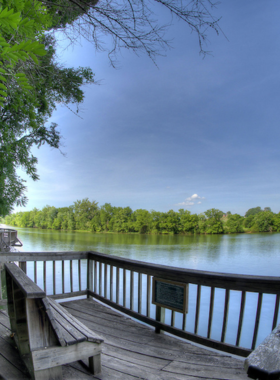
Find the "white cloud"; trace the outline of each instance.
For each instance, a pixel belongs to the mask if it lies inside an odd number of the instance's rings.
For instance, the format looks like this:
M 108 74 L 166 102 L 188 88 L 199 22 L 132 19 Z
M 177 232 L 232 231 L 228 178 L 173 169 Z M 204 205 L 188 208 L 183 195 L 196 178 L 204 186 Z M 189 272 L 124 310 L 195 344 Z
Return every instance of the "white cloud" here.
M 201 197 L 197 194 L 193 194 L 192 196 L 186 198 L 183 202 L 176 204 L 178 206 L 192 206 L 196 204 L 200 204 L 203 202 L 200 200 L 204 200 L 205 198 L 206 197 Z
M 194 202 L 193 202 L 186 200 L 186 201 L 179 203 L 176 205 L 183 206 L 189 206 L 194 205 Z

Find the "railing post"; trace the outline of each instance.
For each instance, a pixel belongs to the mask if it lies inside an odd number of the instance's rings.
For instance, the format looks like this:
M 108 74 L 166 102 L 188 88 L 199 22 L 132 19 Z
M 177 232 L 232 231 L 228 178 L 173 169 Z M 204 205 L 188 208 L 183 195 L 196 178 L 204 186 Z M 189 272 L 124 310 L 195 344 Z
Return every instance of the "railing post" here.
M 161 307 L 157 305 L 156 306 L 156 321 L 159 322 L 164 323 L 165 321 L 165 308 Z M 160 333 L 160 328 L 158 327 L 155 328 L 155 333 Z

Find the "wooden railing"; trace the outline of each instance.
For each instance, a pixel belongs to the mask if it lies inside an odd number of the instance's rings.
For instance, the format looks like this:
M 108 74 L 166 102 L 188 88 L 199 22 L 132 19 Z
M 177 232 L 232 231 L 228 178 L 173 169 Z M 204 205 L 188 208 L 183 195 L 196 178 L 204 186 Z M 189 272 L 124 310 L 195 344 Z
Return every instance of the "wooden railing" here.
M 30 253 L 24 252 L 19 254 L 10 253 L 1 256 L 0 262 L 9 261 L 19 261 L 22 268 L 47 294 L 57 298 L 65 298 L 84 295 L 91 296 L 128 315 L 154 327 L 158 333 L 161 330 L 206 346 L 245 357 L 260 343 L 258 336 L 261 325 L 265 332 L 264 338 L 276 325 L 278 321 L 280 286 L 280 277 L 272 277 L 226 274 L 184 269 L 136 261 L 94 252 L 64 252 L 56 253 L 50 252 Z M 152 287 L 152 276 L 162 280 L 178 282 L 189 285 L 188 306 L 188 313 L 184 314 L 153 305 L 151 301 Z

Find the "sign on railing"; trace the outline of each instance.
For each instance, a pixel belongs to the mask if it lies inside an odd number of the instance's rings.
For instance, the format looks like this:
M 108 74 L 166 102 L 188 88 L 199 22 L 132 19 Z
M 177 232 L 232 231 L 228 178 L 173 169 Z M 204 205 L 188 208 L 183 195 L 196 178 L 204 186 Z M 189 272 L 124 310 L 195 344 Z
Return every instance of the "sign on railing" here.
M 188 311 L 188 284 L 166 280 L 161 279 L 153 277 L 153 284 L 152 303 L 158 306 L 162 307 L 186 314 Z

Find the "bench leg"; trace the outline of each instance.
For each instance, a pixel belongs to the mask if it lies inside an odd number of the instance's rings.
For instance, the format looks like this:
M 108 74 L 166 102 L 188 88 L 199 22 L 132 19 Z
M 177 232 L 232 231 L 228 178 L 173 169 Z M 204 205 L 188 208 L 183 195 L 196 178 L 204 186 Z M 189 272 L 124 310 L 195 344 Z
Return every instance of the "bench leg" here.
M 96 375 L 101 372 L 101 354 L 98 354 L 92 357 L 89 357 L 89 368 L 91 372 L 95 375 Z
M 43 370 L 35 371 L 34 372 L 34 379 L 37 380 L 62 380 L 62 367 L 60 366 L 56 366 L 58 367 L 55 367 Z

